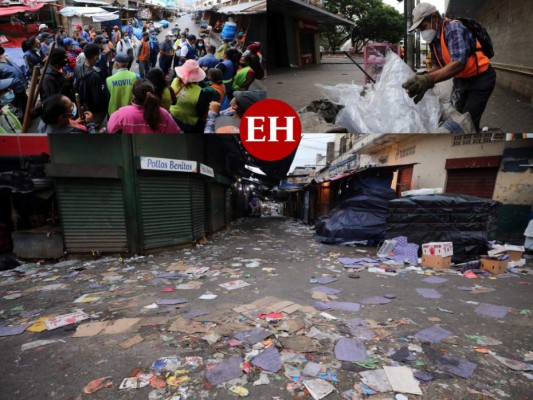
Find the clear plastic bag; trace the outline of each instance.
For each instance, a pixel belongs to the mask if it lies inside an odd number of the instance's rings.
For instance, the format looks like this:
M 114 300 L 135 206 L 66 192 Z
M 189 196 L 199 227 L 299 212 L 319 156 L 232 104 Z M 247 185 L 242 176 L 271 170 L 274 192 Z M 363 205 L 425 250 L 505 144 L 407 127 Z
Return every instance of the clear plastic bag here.
M 357 85 L 340 84 L 335 86 L 316 85 L 330 101 L 344 106 L 337 116 L 336 124 L 346 127 L 350 132 L 359 133 L 415 133 L 436 132 L 441 114 L 441 105 L 438 98 L 431 89 L 426 92 L 424 98 L 416 105 L 401 85 L 414 74 L 398 55 L 389 51 L 386 57 L 386 61 L 380 78 L 373 86 L 367 85 L 363 86 Z

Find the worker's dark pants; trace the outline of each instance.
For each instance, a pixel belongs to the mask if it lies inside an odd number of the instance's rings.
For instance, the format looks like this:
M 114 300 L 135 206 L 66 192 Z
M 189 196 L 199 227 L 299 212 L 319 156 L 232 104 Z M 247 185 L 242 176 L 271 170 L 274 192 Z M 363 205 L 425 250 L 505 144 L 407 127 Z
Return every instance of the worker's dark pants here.
M 464 113 L 469 112 L 478 133 L 480 129 L 480 120 L 495 86 L 496 78 L 496 72 L 490 65 L 488 70 L 477 76 L 469 78 L 454 78 L 453 82 L 454 88 L 452 96 L 452 102 L 454 106 L 459 112 Z
M 174 57 L 168 57 L 161 55 L 159 59 L 159 65 L 160 67 L 163 71 L 166 76 L 168 74 L 172 64 L 173 58 Z

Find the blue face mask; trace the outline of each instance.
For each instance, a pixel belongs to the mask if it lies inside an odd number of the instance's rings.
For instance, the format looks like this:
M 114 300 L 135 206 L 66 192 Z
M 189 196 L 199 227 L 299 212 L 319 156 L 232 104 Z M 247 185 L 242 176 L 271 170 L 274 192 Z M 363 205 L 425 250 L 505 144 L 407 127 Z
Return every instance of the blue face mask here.
M 0 104 L 3 105 L 11 103 L 15 98 L 15 95 L 13 91 L 11 90 L 0 96 Z
M 77 113 L 77 107 L 75 103 L 73 103 L 72 116 L 72 118 L 76 118 L 75 117 Z

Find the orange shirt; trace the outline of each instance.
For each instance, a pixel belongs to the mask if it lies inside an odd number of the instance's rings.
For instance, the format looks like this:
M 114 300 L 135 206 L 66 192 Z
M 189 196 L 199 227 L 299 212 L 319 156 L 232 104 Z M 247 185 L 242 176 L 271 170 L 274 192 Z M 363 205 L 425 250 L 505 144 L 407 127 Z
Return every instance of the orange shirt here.
M 141 61 L 145 61 L 149 59 L 150 55 L 150 45 L 149 41 L 144 41 L 143 39 L 142 44 L 141 51 L 139 56 L 139 60 Z

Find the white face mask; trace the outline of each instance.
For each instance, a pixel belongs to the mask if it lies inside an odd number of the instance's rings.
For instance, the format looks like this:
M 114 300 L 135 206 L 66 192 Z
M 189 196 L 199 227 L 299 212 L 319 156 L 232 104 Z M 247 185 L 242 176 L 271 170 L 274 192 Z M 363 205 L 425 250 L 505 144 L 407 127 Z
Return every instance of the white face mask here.
M 428 30 L 421 31 L 421 36 L 423 40 L 429 43 L 431 43 L 435 38 L 437 33 L 436 30 L 432 29 L 426 29 Z

